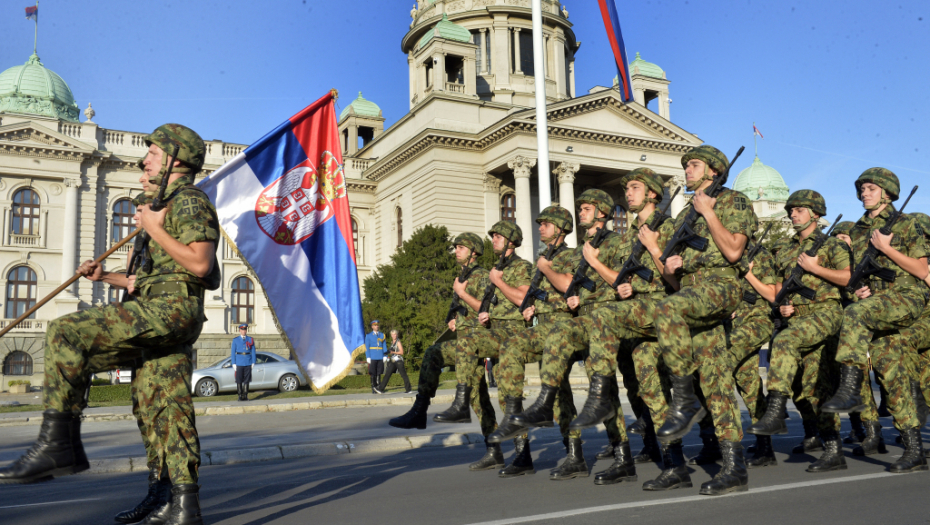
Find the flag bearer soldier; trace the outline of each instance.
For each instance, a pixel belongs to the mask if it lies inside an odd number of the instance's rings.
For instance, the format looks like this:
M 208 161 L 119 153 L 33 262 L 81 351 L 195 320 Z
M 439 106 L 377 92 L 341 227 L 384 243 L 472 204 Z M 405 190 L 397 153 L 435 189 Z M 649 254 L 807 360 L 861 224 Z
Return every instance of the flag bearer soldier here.
M 819 433 L 824 445 L 824 454 L 807 468 L 807 472 L 824 472 L 846 468 L 839 434 L 840 421 L 836 414 L 823 412 L 821 405 L 833 386 L 834 371 L 833 362 L 837 337 L 843 318 L 840 290 L 849 281 L 850 267 L 848 252 L 839 239 L 829 237 L 813 258 L 805 254 L 823 234 L 818 227 L 818 220 L 828 212 L 823 197 L 813 190 L 798 190 L 790 196 L 785 206 L 797 234 L 778 253 L 776 260 L 778 291 L 797 265 L 805 271 L 800 282 L 815 292 L 813 301 L 798 294 L 790 296 L 786 304 L 780 306 L 780 313 L 787 324 L 775 338 L 769 370 L 768 387 L 768 406 L 764 416 L 746 431 L 763 436 L 788 433 L 783 417 L 789 393 L 797 407 L 805 406 L 815 414 Z
M 861 391 L 867 352 L 872 349 L 872 366 L 881 377 L 888 394 L 888 407 L 894 418 L 894 425 L 901 433 L 906 449 L 901 458 L 890 466 L 889 472 L 900 473 L 927 470 L 927 462 L 923 455 L 919 423 L 907 371 L 907 351 L 899 337 L 898 331 L 913 325 L 926 308 L 930 291 L 922 281 L 928 277 L 927 242 L 919 223 L 911 217 L 903 216 L 892 226 L 891 235 L 883 235 L 880 230 L 895 211 L 892 202 L 898 198 L 900 186 L 897 176 L 885 168 L 870 168 L 861 174 L 855 183 L 859 197 L 867 211 L 857 223 L 851 235 L 853 254 L 860 261 L 871 243 L 878 250 L 877 263 L 895 273 L 895 281 L 890 284 L 875 278 L 854 292 L 859 300 L 845 309 L 836 360 L 841 364 L 840 384 L 834 397 L 824 404 L 823 410 L 830 412 L 849 412 L 863 409 Z
M 522 302 L 531 282 L 532 265 L 515 254 L 514 250 L 522 244 L 522 232 L 516 224 L 506 221 L 498 221 L 487 233 L 491 237 L 495 256 L 504 257 L 502 269 L 493 268 L 489 273 L 488 281 L 494 286 L 493 292 L 498 302 L 489 311 L 478 313 L 478 321 L 489 329 L 472 332 L 456 341 L 455 350 L 457 384 L 455 398 L 450 408 L 434 417 L 434 421 L 449 423 L 470 422 L 470 413 L 466 401 L 472 393 L 474 385 L 478 385 L 482 397 L 487 396 L 487 384 L 483 381 L 484 373 L 468 365 L 486 358 L 500 358 L 501 342 L 515 333 L 523 333 L 526 325 L 524 318 L 518 307 Z M 505 466 L 499 442 L 494 443 L 486 439 L 486 455 L 470 466 L 470 470 L 486 470 Z M 460 298 L 476 310 L 480 310 L 484 289 L 480 294 L 466 296 L 459 293 Z M 487 439 L 491 432 L 483 434 Z
M 435 396 L 442 368 L 456 364 L 456 340 L 473 332 L 487 330 L 478 320 L 479 300 L 488 283 L 488 271 L 477 265 L 477 258 L 483 253 L 484 243 L 477 234 L 467 232 L 459 235 L 453 240 L 456 262 L 463 270 L 453 283 L 453 289 L 465 306 L 466 313 L 456 312 L 455 318 L 448 322 L 449 331 L 438 341 L 425 350 L 421 364 L 417 395 L 411 409 L 403 415 L 390 420 L 389 425 L 405 429 L 425 429 L 427 412 L 431 399 Z M 494 410 L 486 389 L 475 388 L 483 379 L 484 367 L 476 361 L 467 365 L 476 372 L 472 377 L 481 379 L 473 384 L 469 384 L 468 399 L 480 422 L 482 433 L 485 437 L 496 429 Z
M 148 244 L 149 260 L 133 277 L 107 272 L 89 260 L 77 270 L 86 277 L 130 290 L 134 300 L 74 312 L 49 323 L 45 347 L 45 410 L 39 438 L 27 454 L 0 472 L 0 483 L 26 483 L 79 472 L 90 468 L 80 438 L 80 421 L 89 374 L 135 358 L 141 361 L 144 378 L 137 382 L 137 396 L 151 445 L 157 450 L 162 472 L 167 471 L 172 484 L 170 500 L 151 514 L 164 523 L 201 523 L 198 494 L 199 444 L 191 399 L 192 349 L 204 322 L 203 303 L 204 289 L 217 289 L 221 273 L 214 256 L 220 232 L 216 211 L 205 194 L 193 185 L 194 176 L 202 167 L 205 147 L 201 138 L 187 127 L 166 123 L 144 138 L 150 149 L 141 163 L 145 172 L 147 190 L 153 193 L 163 177 L 170 175 L 165 197 L 167 207 L 156 213 L 147 205 L 142 208 L 141 225 L 151 238 Z M 180 148 L 174 166 L 168 167 L 168 157 L 176 145 Z M 146 368 L 151 360 L 157 360 L 157 366 Z
M 714 147 L 704 145 L 692 150 L 680 159 L 686 172 L 687 189 L 695 191 L 691 204 L 699 216 L 693 227 L 696 234 L 709 239 L 705 252 L 687 248 L 679 255 L 669 257 L 665 264 L 666 274 L 679 276 L 680 290 L 660 302 L 655 311 L 655 323 L 663 360 L 669 370 L 673 391 L 672 401 L 664 424 L 657 432 L 660 441 L 669 442 L 682 438 L 706 413 L 696 395 L 692 374 L 698 373 L 701 387 L 712 415 L 723 458 L 723 467 L 711 481 L 702 484 L 701 494 L 714 495 L 748 489 L 748 475 L 741 445 L 742 434 L 738 405 L 735 398 L 733 377 L 734 365 L 726 347 L 723 323 L 739 306 L 741 291 L 737 269 L 754 225 L 752 207 L 743 193 L 724 189 L 714 198 L 704 193 L 715 177 L 727 169 L 728 161 L 725 155 Z M 668 454 L 670 474 L 680 472 L 680 456 Z M 675 228 L 682 226 L 687 210 L 676 218 Z

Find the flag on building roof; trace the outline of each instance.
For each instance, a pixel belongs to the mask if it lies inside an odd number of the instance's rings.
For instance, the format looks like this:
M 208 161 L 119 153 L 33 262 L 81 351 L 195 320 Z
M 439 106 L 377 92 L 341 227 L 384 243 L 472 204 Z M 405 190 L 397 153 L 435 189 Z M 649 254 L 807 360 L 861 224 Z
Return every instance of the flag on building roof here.
M 37 20 L 38 10 L 38 5 L 35 6 L 25 7 L 26 20 Z
M 364 351 L 364 330 L 349 206 L 333 94 L 327 94 L 257 141 L 201 182 L 200 186 L 216 206 L 222 228 L 260 282 L 280 328 L 300 367 L 315 391 L 322 392 L 344 377 L 354 362 L 354 356 Z
M 623 100 L 628 103 L 634 98 L 626 52 L 616 9 L 615 0 L 598 0 L 598 2 L 618 71 L 618 87 Z
M 763 135 L 761 133 L 755 125 L 753 123 L 754 135 L 759 136 L 759 137 L 764 139 Z

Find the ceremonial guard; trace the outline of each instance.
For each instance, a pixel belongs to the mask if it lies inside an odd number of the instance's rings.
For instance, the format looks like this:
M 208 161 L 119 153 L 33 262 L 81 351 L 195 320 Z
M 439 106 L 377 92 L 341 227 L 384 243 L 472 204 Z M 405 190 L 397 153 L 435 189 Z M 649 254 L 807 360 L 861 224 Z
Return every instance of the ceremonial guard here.
M 248 401 L 249 386 L 252 376 L 252 368 L 256 361 L 255 344 L 253 338 L 247 335 L 248 324 L 240 324 L 238 328 L 240 336 L 232 340 L 231 347 L 231 361 L 235 376 L 239 401 Z
M 380 324 L 379 320 L 375 319 L 370 324 L 372 331 L 366 335 L 365 339 L 366 357 L 371 384 L 372 394 L 378 394 L 382 393 L 378 388 L 381 381 L 381 376 L 385 370 L 384 360 L 388 352 L 388 347 L 386 341 L 385 334 L 379 331 Z

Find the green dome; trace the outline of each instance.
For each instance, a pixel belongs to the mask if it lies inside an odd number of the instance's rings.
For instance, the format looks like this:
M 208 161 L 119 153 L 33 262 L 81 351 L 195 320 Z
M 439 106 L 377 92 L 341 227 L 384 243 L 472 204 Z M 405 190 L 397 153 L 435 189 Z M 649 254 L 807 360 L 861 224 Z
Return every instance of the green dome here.
M 374 103 L 362 97 L 362 92 L 359 92 L 359 96 L 342 111 L 339 118 L 340 121 L 350 113 L 350 109 L 353 110 L 355 115 L 376 118 L 382 118 L 382 113 L 380 107 Z
M 436 37 L 467 43 L 472 43 L 472 35 L 468 30 L 461 26 L 449 21 L 447 15 L 443 13 L 443 18 L 431 29 L 424 34 L 418 44 L 418 49 L 423 48 L 432 38 Z
M 0 112 L 41 115 L 78 123 L 79 110 L 71 90 L 61 77 L 44 66 L 34 53 L 24 65 L 10 68 L 0 74 Z
M 733 190 L 742 192 L 752 200 L 761 200 L 787 202 L 789 194 L 789 189 L 779 172 L 772 167 L 764 165 L 759 158 L 756 157 L 751 165 L 741 171 L 733 185 Z
M 634 60 L 629 63 L 629 67 L 630 75 L 632 76 L 637 74 L 660 79 L 665 79 L 665 72 L 657 65 L 642 59 L 638 51 Z

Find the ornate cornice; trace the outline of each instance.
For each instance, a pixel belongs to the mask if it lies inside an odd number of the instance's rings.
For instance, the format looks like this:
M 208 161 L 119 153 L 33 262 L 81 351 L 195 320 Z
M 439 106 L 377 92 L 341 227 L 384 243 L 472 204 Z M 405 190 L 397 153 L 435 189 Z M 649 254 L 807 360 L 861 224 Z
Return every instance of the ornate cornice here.
M 686 138 L 655 120 L 648 114 L 637 110 L 634 106 L 626 104 L 610 95 L 588 101 L 569 105 L 562 108 L 553 109 L 547 112 L 547 116 L 549 123 L 600 110 L 605 108 L 625 114 L 640 125 L 664 136 L 671 140 L 687 142 Z M 531 120 L 535 120 L 535 114 L 527 116 Z
M 367 193 L 374 194 L 376 190 L 377 186 L 376 184 L 364 182 L 352 181 L 346 181 L 346 186 L 349 191 L 361 193 Z
M 26 126 L 28 127 L 16 127 L 0 132 L 0 152 L 10 155 L 61 160 L 81 160 L 91 157 L 93 150 L 89 147 L 78 147 L 60 137 Z

